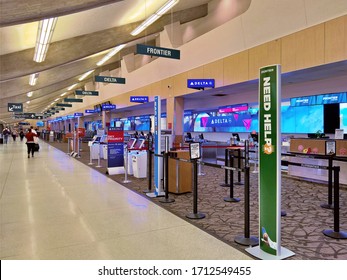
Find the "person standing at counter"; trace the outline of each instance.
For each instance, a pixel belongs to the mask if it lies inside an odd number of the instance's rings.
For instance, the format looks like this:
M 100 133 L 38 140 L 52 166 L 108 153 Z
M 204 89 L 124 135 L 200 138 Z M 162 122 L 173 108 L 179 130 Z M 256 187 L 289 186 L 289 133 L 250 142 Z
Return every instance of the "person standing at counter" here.
M 27 132 L 25 136 L 27 140 L 26 144 L 27 146 L 28 159 L 29 157 L 30 159 L 30 152 L 33 158 L 34 156 L 35 146 L 34 137 L 36 137 L 36 132 L 35 134 L 33 133 L 31 127 L 28 132 L 28 134 Z

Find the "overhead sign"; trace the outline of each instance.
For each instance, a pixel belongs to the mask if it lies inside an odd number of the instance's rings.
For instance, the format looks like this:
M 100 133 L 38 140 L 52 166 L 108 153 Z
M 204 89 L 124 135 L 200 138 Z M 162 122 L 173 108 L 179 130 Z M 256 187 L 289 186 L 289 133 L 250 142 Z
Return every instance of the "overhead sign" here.
M 75 115 L 73 116 L 78 117 L 82 117 L 83 115 L 83 113 L 77 112 L 73 114 Z
M 179 50 L 164 48 L 151 46 L 139 44 L 137 44 L 137 54 L 140 54 L 154 56 L 169 58 L 174 59 L 180 59 L 180 52 Z
M 110 83 L 125 84 L 125 78 L 117 77 L 100 76 L 95 76 L 95 81 L 97 82 Z
M 58 103 L 56 105 L 60 107 L 72 107 L 72 104 L 68 104 Z
M 64 98 L 64 102 L 73 102 L 71 103 L 76 102 L 82 103 L 83 101 L 83 99 L 71 98 Z
M 17 119 L 42 119 L 44 118 L 44 114 L 40 113 L 15 113 L 14 117 Z
M 130 102 L 143 103 L 147 103 L 149 101 L 149 97 L 147 96 L 131 96 L 130 98 Z
M 214 88 L 215 86 L 215 80 L 213 79 L 188 79 L 187 82 L 187 87 L 190 88 L 198 89 L 209 88 Z
M 23 112 L 23 104 L 21 103 L 8 103 L 8 112 Z
M 77 95 L 90 96 L 99 96 L 99 92 L 97 91 L 87 91 L 79 90 L 75 90 L 75 94 Z
M 102 106 L 102 110 L 106 110 L 104 111 L 108 110 L 112 110 L 116 109 L 116 105 L 112 104 L 103 104 Z
M 85 113 L 90 114 L 97 112 L 96 111 L 91 109 L 87 109 L 86 108 Z

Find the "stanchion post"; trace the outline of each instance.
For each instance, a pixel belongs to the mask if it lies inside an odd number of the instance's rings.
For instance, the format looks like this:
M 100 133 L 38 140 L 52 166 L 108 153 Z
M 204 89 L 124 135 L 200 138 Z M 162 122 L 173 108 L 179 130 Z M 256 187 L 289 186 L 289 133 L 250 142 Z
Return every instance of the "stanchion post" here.
M 224 200 L 226 202 L 238 202 L 241 200 L 238 198 L 234 198 L 234 194 L 233 190 L 234 186 L 234 173 L 232 169 L 229 170 L 230 186 L 230 193 L 229 197 L 225 197 Z M 232 151 L 229 150 L 228 155 L 229 160 L 228 161 L 228 167 L 234 167 L 233 165 L 234 160 L 234 156 L 232 152 Z
M 68 149 L 67 154 L 70 155 L 70 142 L 71 138 L 67 138 L 68 140 L 67 144 L 68 142 Z
M 80 158 L 81 157 L 80 154 L 80 139 L 77 133 L 77 142 L 76 140 L 77 144 L 77 156 L 75 157 Z
M 244 179 L 245 180 L 244 197 L 244 236 L 239 236 L 235 237 L 234 241 L 239 244 L 247 246 L 255 246 L 259 244 L 259 240 L 258 238 L 254 236 L 250 236 L 250 170 L 249 166 L 245 166 L 245 170 Z
M 127 146 L 125 146 L 124 149 L 125 158 L 123 159 L 125 159 L 124 162 L 125 178 L 124 177 L 123 183 L 128 183 L 132 181 L 128 180 L 128 153 Z
M 175 201 L 174 199 L 170 198 L 169 197 L 169 137 L 167 136 L 165 136 L 165 151 L 163 156 L 164 168 L 164 186 L 165 194 L 164 198 L 160 199 L 159 202 L 166 203 L 171 203 Z
M 205 174 L 202 170 L 201 158 L 200 160 L 199 158 L 198 165 L 198 176 L 204 176 Z M 201 144 L 201 150 L 203 155 L 203 147 Z
M 333 166 L 334 174 L 334 229 L 332 230 L 325 230 L 324 229 L 323 234 L 329 237 L 336 239 L 347 239 L 347 232 L 340 231 L 340 223 L 339 202 L 339 195 L 340 197 L 339 190 L 339 176 L 340 168 L 339 166 L 335 166 L 334 168 Z
M 258 148 L 256 144 L 254 144 L 255 155 L 254 160 L 254 171 L 253 169 L 252 173 L 258 173 L 257 165 L 258 157 Z
M 238 170 L 239 168 L 238 175 L 238 179 L 236 183 L 234 184 L 237 185 L 242 185 L 245 183 L 241 182 L 241 170 L 240 172 L 241 166 L 241 149 L 237 149 L 237 158 L 238 156 L 237 164 Z
M 334 207 L 332 199 L 332 190 L 333 186 L 332 182 L 333 172 L 333 157 L 331 154 L 328 159 L 328 201 L 327 205 L 326 203 L 321 204 L 321 207 L 327 209 L 334 209 Z
M 229 186 L 233 183 L 228 184 L 228 171 L 229 170 L 225 169 L 225 178 L 224 183 L 220 184 L 221 187 L 231 187 Z M 228 154 L 229 156 L 229 150 L 227 149 L 225 149 L 225 158 L 224 165 L 226 166 L 230 166 L 229 158 Z
M 92 158 L 92 142 L 90 141 L 88 142 L 89 148 L 90 154 L 89 152 L 90 156 L 90 163 L 89 161 L 88 165 L 93 165 Z
M 193 166 L 193 172 L 194 182 L 193 189 L 194 187 L 193 194 L 193 213 L 190 213 L 186 215 L 187 218 L 192 219 L 200 219 L 205 218 L 205 214 L 198 212 L 198 186 L 197 165 L 197 160 L 192 160 Z

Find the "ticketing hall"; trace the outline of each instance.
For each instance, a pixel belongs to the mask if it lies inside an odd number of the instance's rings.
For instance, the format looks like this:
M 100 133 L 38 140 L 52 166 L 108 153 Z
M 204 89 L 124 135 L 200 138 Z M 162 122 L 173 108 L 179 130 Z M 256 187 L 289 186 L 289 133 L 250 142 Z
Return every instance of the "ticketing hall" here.
M 72 1 L 70 6 L 44 7 L 41 14 L 58 17 L 44 62 L 32 61 L 36 44 L 27 38 L 26 45 L 10 31 L 31 28 L 43 17 L 34 9 L 28 8 L 24 15 L 15 13 L 13 9 L 19 0 L 2 6 L 1 37 L 18 43 L 17 50 L 6 43 L 2 46 L 0 61 L 1 65 L 0 123 L 1 133 L 6 126 L 13 131 L 27 130 L 31 126 L 38 129 L 40 150 L 28 159 L 25 142 L 9 138 L 7 145 L 2 138 L 0 146 L 1 173 L 1 259 L 68 260 L 103 259 L 136 260 L 232 260 L 277 259 L 302 260 L 347 260 L 347 254 L 347 155 L 347 2 L 342 0 L 327 1 L 223 0 L 180 1 L 146 29 L 135 35 L 130 34 L 143 20 L 158 12 L 167 1 L 93 1 L 78 6 L 78 1 Z M 266 66 L 274 66 L 279 75 L 276 90 L 279 120 L 271 129 L 261 118 L 266 98 L 261 99 L 261 75 L 267 71 Z M 280 196 L 263 192 L 262 183 L 270 178 L 280 178 Z M 261 164 L 263 151 L 277 150 L 279 162 L 275 168 Z M 23 104 L 23 112 L 9 112 L 9 104 Z M 110 158 L 120 152 L 121 165 L 113 166 Z M 269 131 L 277 136 L 276 142 L 268 145 Z M 267 199 L 281 207 L 274 209 L 264 203 Z M 266 257 L 249 248 L 265 249 Z M 100 60 L 113 52 L 103 64 L 97 65 Z M 30 75 L 36 79 L 36 84 L 29 85 Z M 278 226 L 268 223 L 267 218 L 276 220 Z

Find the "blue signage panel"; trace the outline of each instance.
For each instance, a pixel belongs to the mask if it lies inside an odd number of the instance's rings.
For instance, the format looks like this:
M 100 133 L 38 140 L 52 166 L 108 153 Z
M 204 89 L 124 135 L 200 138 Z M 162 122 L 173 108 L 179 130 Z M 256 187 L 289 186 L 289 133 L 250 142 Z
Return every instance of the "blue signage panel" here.
M 112 110 L 116 109 L 116 105 L 112 104 L 103 104 L 102 106 L 102 110 L 106 111 L 107 110 Z
M 96 112 L 96 111 L 91 109 L 87 109 L 86 108 L 85 113 L 91 114 Z
M 126 81 L 125 78 L 117 77 L 100 76 L 99 76 L 95 76 L 95 80 L 96 82 L 111 83 L 125 84 Z
M 337 93 L 325 94 L 316 96 L 316 100 L 317 104 L 324 104 L 341 103 L 346 103 L 346 93 L 344 92 L 342 93 Z
M 179 50 L 164 48 L 152 46 L 147 45 L 137 44 L 137 54 L 140 54 L 154 56 L 169 58 L 174 59 L 180 59 L 180 52 Z
M 109 127 L 108 132 L 107 138 L 108 146 L 108 167 L 120 167 L 124 166 L 124 132 L 122 128 L 118 127 Z
M 214 88 L 215 86 L 215 80 L 213 79 L 188 79 L 187 82 L 187 87 L 190 88 L 198 89 L 205 88 Z
M 8 112 L 23 112 L 23 104 L 21 103 L 8 103 Z
M 82 117 L 83 115 L 83 113 L 80 113 L 78 112 L 73 114 L 75 115 L 73 116 L 78 117 Z
M 301 97 L 291 98 L 290 101 L 290 105 L 293 106 L 303 106 L 316 105 L 316 96 L 307 96 L 305 97 Z
M 149 97 L 147 96 L 131 96 L 130 98 L 130 102 L 142 103 L 146 103 L 149 102 Z

